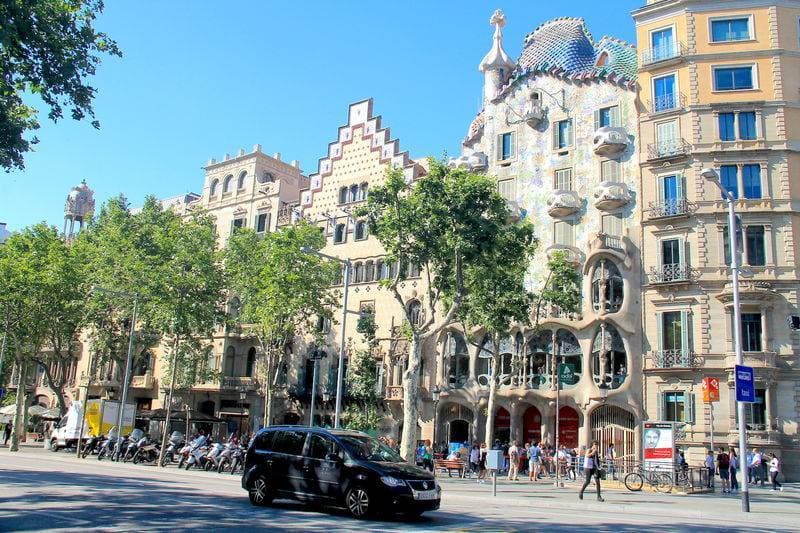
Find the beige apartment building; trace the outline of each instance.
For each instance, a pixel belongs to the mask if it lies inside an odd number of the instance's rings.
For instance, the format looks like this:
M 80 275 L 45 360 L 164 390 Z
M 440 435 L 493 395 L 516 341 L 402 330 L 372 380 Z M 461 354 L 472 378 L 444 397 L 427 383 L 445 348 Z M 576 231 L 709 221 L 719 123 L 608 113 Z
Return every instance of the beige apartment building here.
M 633 13 L 639 46 L 640 128 L 643 224 L 643 326 L 646 339 L 644 366 L 644 398 L 648 418 L 682 423 L 678 446 L 688 449 L 688 461 L 697 465 L 712 442 L 725 445 L 738 441 L 732 369 L 734 365 L 732 291 L 726 205 L 717 186 L 700 176 L 702 168 L 714 168 L 724 185 L 737 196 L 736 209 L 741 218 L 740 257 L 752 276 L 742 281 L 742 340 L 746 364 L 755 367 L 757 402 L 747 407 L 748 443 L 782 455 L 787 475 L 800 469 L 798 422 L 800 415 L 800 373 L 797 367 L 800 336 L 787 326 L 787 316 L 798 314 L 800 218 L 798 207 L 800 153 L 800 1 L 711 1 L 665 0 L 649 3 Z M 702 377 L 718 378 L 721 400 L 713 405 L 702 403 Z

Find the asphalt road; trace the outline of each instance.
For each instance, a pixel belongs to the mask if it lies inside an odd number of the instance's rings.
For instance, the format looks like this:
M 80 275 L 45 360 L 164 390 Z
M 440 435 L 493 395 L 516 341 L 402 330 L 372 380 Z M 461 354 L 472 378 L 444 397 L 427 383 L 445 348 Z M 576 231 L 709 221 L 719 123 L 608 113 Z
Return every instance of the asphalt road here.
M 655 526 L 661 531 L 696 531 L 699 525 L 704 531 L 797 531 L 795 524 L 800 523 L 800 490 L 792 488 L 783 493 L 755 492 L 753 513 L 745 516 L 738 512 L 738 500 L 719 496 L 683 496 L 607 491 L 604 503 L 577 500 L 574 485 L 558 490 L 546 483 L 537 485 L 500 483 L 497 498 L 492 498 L 490 485 L 477 485 L 473 480 L 444 480 L 442 509 L 411 521 L 386 516 L 369 522 L 352 520 L 343 510 L 310 508 L 290 501 L 280 501 L 268 508 L 252 508 L 237 476 L 135 465 L 99 462 L 93 457 L 81 461 L 64 452 L 55 453 L 29 448 L 15 454 L 0 449 L 0 531 L 75 530 L 223 530 L 228 529 L 330 531 L 526 531 L 555 526 L 561 532 L 584 531 L 638 532 Z

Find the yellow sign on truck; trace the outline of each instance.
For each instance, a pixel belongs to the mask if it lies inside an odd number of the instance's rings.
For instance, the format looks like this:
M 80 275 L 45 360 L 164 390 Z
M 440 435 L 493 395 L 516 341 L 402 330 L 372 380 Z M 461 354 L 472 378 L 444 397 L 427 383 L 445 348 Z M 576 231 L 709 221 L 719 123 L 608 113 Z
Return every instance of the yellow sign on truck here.
M 87 401 L 86 416 L 86 421 L 88 433 L 93 436 L 106 435 L 113 428 L 117 425 L 119 412 L 119 402 L 95 399 Z M 135 406 L 132 404 L 127 404 L 123 412 L 122 427 L 122 435 L 128 435 L 133 430 L 135 413 Z

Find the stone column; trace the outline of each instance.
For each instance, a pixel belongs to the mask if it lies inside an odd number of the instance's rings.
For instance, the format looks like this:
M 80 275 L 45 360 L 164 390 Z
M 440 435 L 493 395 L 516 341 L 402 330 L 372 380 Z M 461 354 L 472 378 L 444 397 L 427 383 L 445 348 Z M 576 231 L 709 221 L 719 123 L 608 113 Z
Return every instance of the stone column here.
M 583 423 L 581 429 L 582 434 L 583 435 L 579 434 L 579 445 L 585 445 L 588 447 L 592 439 L 591 421 L 591 417 L 589 413 L 594 406 L 591 402 L 583 414 Z

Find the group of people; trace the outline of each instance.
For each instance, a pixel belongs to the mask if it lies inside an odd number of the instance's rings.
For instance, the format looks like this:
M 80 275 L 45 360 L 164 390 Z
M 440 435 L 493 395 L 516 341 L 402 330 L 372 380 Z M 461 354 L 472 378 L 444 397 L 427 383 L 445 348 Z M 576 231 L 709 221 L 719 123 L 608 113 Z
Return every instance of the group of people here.
M 708 450 L 705 460 L 705 467 L 708 473 L 707 488 L 713 489 L 715 476 L 720 477 L 723 493 L 736 493 L 739 489 L 738 472 L 742 469 L 736 449 L 731 447 L 726 451 L 724 447 L 720 447 L 715 458 L 713 450 Z M 758 448 L 754 448 L 746 454 L 745 463 L 747 470 L 747 483 L 764 487 L 768 478 L 772 484 L 771 491 L 782 491 L 783 487 L 777 478 L 781 470 L 781 462 L 775 453 L 765 454 Z

